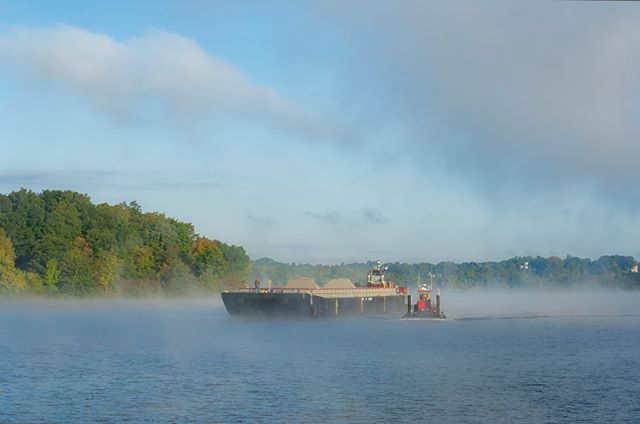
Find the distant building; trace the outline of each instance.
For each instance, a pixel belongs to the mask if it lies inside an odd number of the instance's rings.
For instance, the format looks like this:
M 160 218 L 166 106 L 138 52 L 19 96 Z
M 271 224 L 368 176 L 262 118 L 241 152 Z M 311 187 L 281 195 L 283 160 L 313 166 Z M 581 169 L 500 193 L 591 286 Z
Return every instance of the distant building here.
M 630 272 L 634 273 L 638 273 L 638 270 L 639 268 L 637 264 L 631 267 Z
M 520 266 L 520 270 L 528 271 L 529 269 L 529 262 L 527 261 L 525 262 L 524 263 L 524 264 Z M 637 269 L 637 266 L 636 267 Z

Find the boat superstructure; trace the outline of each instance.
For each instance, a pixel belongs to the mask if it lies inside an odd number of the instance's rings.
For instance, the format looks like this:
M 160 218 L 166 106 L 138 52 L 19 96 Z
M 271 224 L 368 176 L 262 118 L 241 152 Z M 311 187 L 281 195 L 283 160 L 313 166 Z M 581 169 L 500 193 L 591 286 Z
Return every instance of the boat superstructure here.
M 446 319 L 446 316 L 441 309 L 441 300 L 440 291 L 438 288 L 435 297 L 435 305 L 432 301 L 433 282 L 430 284 L 421 284 L 418 289 L 418 299 L 416 303 L 412 304 L 410 295 L 408 295 L 407 308 L 407 312 L 403 318 L 417 318 Z

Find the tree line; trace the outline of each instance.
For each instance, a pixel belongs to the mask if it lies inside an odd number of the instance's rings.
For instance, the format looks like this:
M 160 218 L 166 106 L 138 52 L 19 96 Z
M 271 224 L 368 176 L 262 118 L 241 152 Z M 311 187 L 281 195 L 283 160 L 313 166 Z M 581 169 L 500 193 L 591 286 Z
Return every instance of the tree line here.
M 283 285 L 290 279 L 305 276 L 313 278 L 321 285 L 333 278 L 346 277 L 357 283 L 364 283 L 373 262 L 332 265 L 288 264 L 265 258 L 251 262 L 244 249 L 198 235 L 191 224 L 177 220 L 156 212 L 143 212 L 136 202 L 115 204 L 94 204 L 86 194 L 60 190 L 45 190 L 40 193 L 22 189 L 0 197 L 0 294 L 65 294 L 78 296 L 119 294 L 180 293 L 196 290 L 220 291 L 224 289 L 245 286 L 257 276 L 265 283 L 271 279 L 273 285 Z M 433 279 L 438 286 L 452 289 L 540 287 L 611 287 L 640 290 L 640 276 L 635 259 L 629 256 L 609 255 L 593 260 L 574 257 L 516 257 L 503 261 L 491 262 L 389 263 L 388 279 L 410 288 Z
M 40 193 L 22 189 L 0 197 L 0 292 L 7 293 L 64 294 L 80 296 L 102 294 L 137 294 L 162 292 L 179 293 L 195 289 L 220 290 L 224 287 L 246 286 L 252 263 L 243 248 L 207 238 L 197 234 L 192 224 L 177 220 L 156 212 L 143 212 L 136 202 L 115 204 L 94 204 L 88 195 L 71 191 L 45 190 Z
M 559 288 L 593 288 L 602 287 L 632 289 L 640 289 L 640 275 L 635 268 L 638 264 L 632 256 L 609 255 L 593 260 L 568 256 L 564 258 L 532 256 L 516 257 L 501 261 L 455 263 L 451 262 L 405 264 L 407 263 L 388 263 L 387 280 L 394 281 L 403 286 L 416 288 L 419 282 L 426 283 L 433 281 L 434 285 L 455 290 L 479 288 L 534 288 L 538 287 Z M 367 272 L 374 264 L 373 262 L 332 265 L 289 264 L 275 261 L 268 258 L 263 258 L 254 262 L 252 272 L 263 281 L 271 280 L 274 285 L 280 285 L 291 279 L 304 276 L 311 277 L 322 287 L 329 279 L 343 277 L 349 278 L 355 283 L 365 284 Z

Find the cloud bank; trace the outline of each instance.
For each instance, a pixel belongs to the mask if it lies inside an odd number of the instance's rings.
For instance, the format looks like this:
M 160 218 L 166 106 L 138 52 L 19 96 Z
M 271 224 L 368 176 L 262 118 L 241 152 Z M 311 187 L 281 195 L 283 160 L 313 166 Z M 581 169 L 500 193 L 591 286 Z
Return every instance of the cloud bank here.
M 323 137 L 332 133 L 330 126 L 309 116 L 302 108 L 284 99 L 271 88 L 257 84 L 241 71 L 223 60 L 207 53 L 194 41 L 184 36 L 162 31 L 153 31 L 141 36 L 118 41 L 106 35 L 71 26 L 63 25 L 49 28 L 15 27 L 0 37 L 0 61 L 9 66 L 27 81 L 52 83 L 69 91 L 87 101 L 95 110 L 116 119 L 138 118 L 160 113 L 162 117 L 189 121 L 193 120 L 241 118 L 262 121 L 294 136 L 309 137 Z
M 565 182 L 589 184 L 607 192 L 617 192 L 619 198 L 633 197 L 640 203 L 636 182 L 640 176 L 640 56 L 640 10 L 635 5 L 589 2 L 431 2 L 409 0 L 398 3 L 373 0 L 364 8 L 336 1 L 329 9 L 329 15 L 352 37 L 352 43 L 358 50 L 363 84 L 377 87 L 375 95 L 384 98 L 382 115 L 396 117 L 411 134 L 403 146 L 420 160 L 426 157 L 444 157 L 447 168 L 493 192 L 510 185 L 518 190 L 524 186 L 538 185 L 547 187 Z

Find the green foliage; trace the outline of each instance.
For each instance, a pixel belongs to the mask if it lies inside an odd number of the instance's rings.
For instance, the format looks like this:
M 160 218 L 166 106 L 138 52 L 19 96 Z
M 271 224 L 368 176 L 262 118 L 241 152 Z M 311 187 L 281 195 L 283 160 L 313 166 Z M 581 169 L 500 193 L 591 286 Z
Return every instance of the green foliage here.
M 39 274 L 32 272 L 26 272 L 23 274 L 25 275 L 26 287 L 25 288 L 28 292 L 38 294 L 47 294 L 54 293 L 56 290 L 50 290 L 45 286 L 42 278 Z
M 24 188 L 8 195 L 0 195 L 0 290 L 7 292 L 26 291 L 47 294 L 59 293 L 83 296 L 115 292 L 139 294 L 166 291 L 177 293 L 199 288 L 212 289 L 242 285 L 248 282 L 251 263 L 243 248 L 198 236 L 192 224 L 179 221 L 158 213 L 144 213 L 136 202 L 113 205 L 103 204 L 94 205 L 87 195 L 70 191 L 48 190 L 38 194 Z
M 226 268 L 227 281 L 230 287 L 241 287 L 249 274 L 251 269 L 251 262 L 243 247 L 238 246 L 228 245 L 221 243 L 220 247 Z
M 43 283 L 45 287 L 53 291 L 57 286 L 61 276 L 61 272 L 58 266 L 58 263 L 56 259 L 49 259 L 47 262 L 43 277 Z
M 33 255 L 33 250 L 37 240 L 41 239 L 44 231 L 45 211 L 45 206 L 42 197 L 32 192 L 22 188 L 21 191 L 13 192 L 7 196 L 0 195 L 0 228 L 4 229 L 11 239 L 15 249 L 17 267 L 24 267 L 31 259 Z
M 216 276 L 224 273 L 225 261 L 218 242 L 210 240 L 206 238 L 199 238 L 192 243 L 191 257 L 193 266 L 198 276 L 204 276 L 207 272 L 212 276 Z
M 175 243 L 178 248 L 179 252 L 184 255 L 189 255 L 192 245 L 192 243 L 196 240 L 197 236 L 195 233 L 194 228 L 192 224 L 188 223 L 181 222 L 170 218 L 169 223 L 172 227 L 175 234 Z
M 153 278 L 154 261 L 152 251 L 150 247 L 143 245 L 138 245 L 133 248 L 133 258 L 135 270 L 134 277 L 143 279 L 148 278 L 150 279 Z
M 97 283 L 94 278 L 94 252 L 83 237 L 78 235 L 62 261 L 61 280 L 62 291 L 77 295 L 85 295 L 95 291 L 97 287 Z

